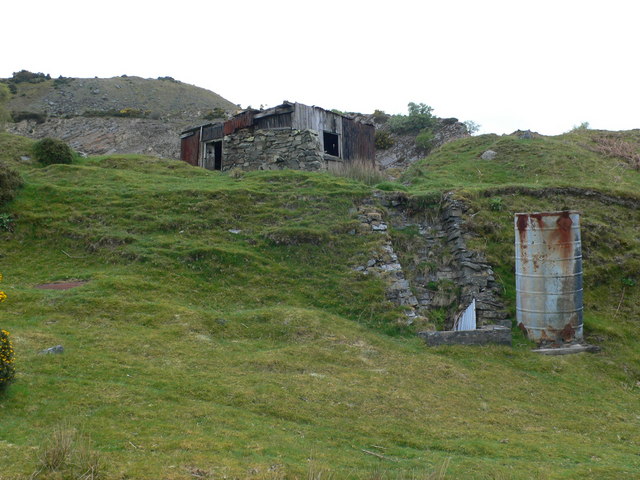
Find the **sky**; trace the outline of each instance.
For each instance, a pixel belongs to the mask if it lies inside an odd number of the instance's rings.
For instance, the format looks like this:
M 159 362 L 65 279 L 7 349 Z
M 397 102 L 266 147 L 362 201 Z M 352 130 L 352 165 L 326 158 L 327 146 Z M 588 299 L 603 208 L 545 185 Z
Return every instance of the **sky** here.
M 636 0 L 538 0 L 534 2 L 491 0 L 348 0 L 296 1 L 282 0 L 202 1 L 168 2 L 140 0 L 81 1 L 69 0 L 6 1 L 0 10 L 0 77 L 8 77 L 20 70 L 48 73 L 53 77 L 112 77 L 124 74 L 146 78 L 166 76 L 213 91 L 243 107 L 273 106 L 287 100 L 341 111 L 371 113 L 377 109 L 391 114 L 406 113 L 409 102 L 430 104 L 435 115 L 474 121 L 481 126 L 479 133 L 503 134 L 528 129 L 547 135 L 559 134 L 585 122 L 595 129 L 618 130 L 640 128 L 640 3 Z

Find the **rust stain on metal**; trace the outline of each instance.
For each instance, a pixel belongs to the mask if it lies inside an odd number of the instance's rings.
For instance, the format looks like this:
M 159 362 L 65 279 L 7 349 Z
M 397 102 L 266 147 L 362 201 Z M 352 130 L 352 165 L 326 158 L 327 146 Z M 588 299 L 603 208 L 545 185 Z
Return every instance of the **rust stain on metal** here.
M 516 282 L 517 296 L 516 309 L 520 328 L 525 330 L 528 337 L 539 343 L 547 343 L 556 344 L 569 343 L 582 338 L 582 271 L 579 220 L 579 213 L 571 211 L 555 212 L 519 213 L 515 215 L 516 245 Z
M 250 128 L 253 124 L 254 117 L 257 111 L 255 110 L 249 110 L 235 116 L 224 123 L 223 129 L 224 135 L 230 135 L 234 133 L 238 130 L 244 128 Z
M 568 342 L 573 340 L 575 336 L 575 329 L 571 323 L 569 323 L 559 332 L 558 332 L 560 337 L 562 338 L 564 342 Z

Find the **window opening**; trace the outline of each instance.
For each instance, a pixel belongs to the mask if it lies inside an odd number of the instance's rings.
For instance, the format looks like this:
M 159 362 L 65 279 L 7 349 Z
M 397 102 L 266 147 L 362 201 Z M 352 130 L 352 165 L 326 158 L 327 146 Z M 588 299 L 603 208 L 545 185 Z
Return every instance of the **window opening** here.
M 336 134 L 324 131 L 326 132 L 323 132 L 324 150 L 326 154 L 338 157 L 340 156 L 339 147 L 339 136 Z

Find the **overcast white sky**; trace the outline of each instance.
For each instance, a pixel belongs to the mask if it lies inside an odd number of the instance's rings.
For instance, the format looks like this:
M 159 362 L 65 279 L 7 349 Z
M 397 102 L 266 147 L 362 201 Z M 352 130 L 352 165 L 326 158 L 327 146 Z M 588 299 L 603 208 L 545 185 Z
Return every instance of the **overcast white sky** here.
M 593 128 L 613 130 L 640 128 L 640 2 L 636 0 L 553 0 L 522 1 L 483 0 L 393 1 L 323 0 L 314 2 L 281 0 L 137 1 L 14 0 L 2 3 L 0 35 L 0 78 L 22 69 L 71 77 L 112 77 L 124 74 L 152 78 L 167 76 L 208 89 L 244 107 L 272 106 L 286 100 L 346 111 L 405 113 L 408 101 L 432 105 L 435 115 L 480 123 L 482 133 L 509 133 L 517 129 L 530 129 L 548 135 L 561 133 L 587 120 Z

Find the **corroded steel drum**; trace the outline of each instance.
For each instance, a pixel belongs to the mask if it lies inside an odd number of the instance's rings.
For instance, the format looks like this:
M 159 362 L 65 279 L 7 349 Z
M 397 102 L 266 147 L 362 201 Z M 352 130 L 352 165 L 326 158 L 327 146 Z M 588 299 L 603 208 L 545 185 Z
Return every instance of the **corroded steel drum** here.
M 561 344 L 581 341 L 583 336 L 583 301 L 582 264 L 579 213 L 574 211 L 561 211 L 563 212 L 515 213 L 515 238 L 516 284 L 517 297 L 516 302 L 518 326 L 525 331 L 528 337 L 539 344 Z

